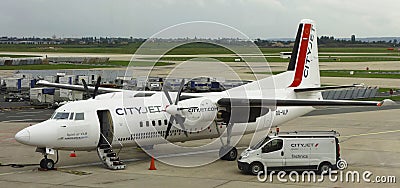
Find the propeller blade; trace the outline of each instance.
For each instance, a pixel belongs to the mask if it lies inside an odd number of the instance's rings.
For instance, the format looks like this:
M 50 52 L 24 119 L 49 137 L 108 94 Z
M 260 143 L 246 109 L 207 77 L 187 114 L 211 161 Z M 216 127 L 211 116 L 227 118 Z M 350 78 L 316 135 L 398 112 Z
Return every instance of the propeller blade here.
M 180 98 L 181 93 L 185 83 L 185 81 L 186 80 L 182 79 L 179 90 L 178 91 L 177 96 L 175 102 L 175 104 L 176 106 Z
M 93 98 L 94 100 L 97 94 L 98 90 L 98 89 L 100 85 L 101 81 L 101 76 L 99 76 L 96 83 L 93 93 Z
M 168 124 L 167 129 L 165 133 L 165 138 L 166 140 L 168 136 L 171 129 L 174 118 L 171 114 Z
M 186 135 L 187 138 L 188 136 L 188 134 L 185 128 L 184 123 L 184 118 L 178 115 L 176 115 L 175 118 L 177 122 L 180 126 L 182 130 L 183 130 L 185 135 Z
M 82 83 L 87 94 L 90 99 L 90 94 L 86 81 L 83 79 L 82 78 Z
M 163 89 L 163 91 L 167 98 L 170 104 L 174 104 L 173 103 L 169 94 L 168 90 L 166 86 L 164 86 Z
M 188 134 L 185 128 L 184 123 L 185 118 L 179 115 L 171 115 L 170 117 L 170 121 L 169 121 L 165 136 L 165 140 L 168 137 L 170 129 L 171 129 L 173 121 L 174 120 L 178 123 L 186 136 L 187 138 L 188 136 Z M 165 84 L 163 87 L 163 91 L 167 98 L 170 104 L 173 105 L 171 104 L 177 105 L 179 101 L 181 93 L 185 83 L 185 81 L 186 80 L 182 79 L 179 90 L 178 91 L 175 102 L 172 102 L 172 101 L 167 88 Z

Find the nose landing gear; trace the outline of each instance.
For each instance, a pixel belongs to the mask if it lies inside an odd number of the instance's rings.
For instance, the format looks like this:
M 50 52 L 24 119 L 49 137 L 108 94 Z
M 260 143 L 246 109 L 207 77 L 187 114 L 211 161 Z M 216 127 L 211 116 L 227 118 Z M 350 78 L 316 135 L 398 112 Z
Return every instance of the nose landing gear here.
M 36 151 L 42 153 L 44 157 L 40 162 L 40 169 L 45 170 L 54 170 L 55 168 L 55 164 L 57 164 L 57 163 L 59 159 L 59 154 L 57 149 L 56 151 L 57 157 L 55 163 L 52 159 L 48 158 L 48 154 L 54 154 L 54 150 L 49 148 L 37 148 Z

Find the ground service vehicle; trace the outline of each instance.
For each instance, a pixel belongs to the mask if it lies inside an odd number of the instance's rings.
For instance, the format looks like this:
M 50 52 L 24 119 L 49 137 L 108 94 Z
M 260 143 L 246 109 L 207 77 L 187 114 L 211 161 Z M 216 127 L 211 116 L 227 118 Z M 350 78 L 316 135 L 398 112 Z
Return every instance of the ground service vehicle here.
M 340 148 L 337 136 L 340 135 L 335 131 L 296 131 L 294 132 L 280 132 L 269 135 L 253 146 L 243 151 L 238 160 L 238 167 L 242 171 L 256 175 L 265 169 L 268 171 L 277 170 L 318 170 L 319 172 L 326 171 L 332 168 L 336 167 L 336 163 L 340 160 Z

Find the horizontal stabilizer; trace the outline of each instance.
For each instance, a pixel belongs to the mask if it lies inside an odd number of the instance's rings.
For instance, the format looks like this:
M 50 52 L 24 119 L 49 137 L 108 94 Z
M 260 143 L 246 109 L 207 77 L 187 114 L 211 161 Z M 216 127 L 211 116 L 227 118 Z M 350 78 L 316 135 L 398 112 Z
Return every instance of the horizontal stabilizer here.
M 330 90 L 339 89 L 348 88 L 361 87 L 364 85 L 344 85 L 340 86 L 333 86 L 319 87 L 303 88 L 297 88 L 293 90 L 296 92 L 306 92 L 317 91 Z

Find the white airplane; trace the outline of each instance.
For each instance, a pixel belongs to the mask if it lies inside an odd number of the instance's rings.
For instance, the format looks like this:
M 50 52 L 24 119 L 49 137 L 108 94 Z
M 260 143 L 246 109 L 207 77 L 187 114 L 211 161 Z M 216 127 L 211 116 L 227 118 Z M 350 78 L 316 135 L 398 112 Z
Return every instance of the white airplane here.
M 38 84 L 51 87 L 94 92 L 92 99 L 70 102 L 58 108 L 48 120 L 26 128 L 20 131 L 14 137 L 20 143 L 37 147 L 36 151 L 41 152 L 44 156 L 40 163 L 40 167 L 46 169 L 54 169 L 55 162 L 46 156 L 59 150 L 78 151 L 90 151 L 97 150 L 99 157 L 106 166 L 111 169 L 124 169 L 125 165 L 118 157 L 112 148 L 130 147 L 160 144 L 168 142 L 180 142 L 220 137 L 223 132 L 227 134 L 227 142 L 220 150 L 220 158 L 226 160 L 235 160 L 237 156 L 237 151 L 235 147 L 230 145 L 230 138 L 235 135 L 255 133 L 259 123 L 270 122 L 274 127 L 313 111 L 315 106 L 381 106 L 384 102 L 364 101 L 330 100 L 322 100 L 321 90 L 354 87 L 355 85 L 326 87 L 321 87 L 320 82 L 316 27 L 313 20 L 304 19 L 300 22 L 292 55 L 287 71 L 277 75 L 272 76 L 221 92 L 203 93 L 181 93 L 183 81 L 179 92 L 169 92 L 165 89 L 161 92 L 139 91 L 132 91 L 99 87 L 100 78 L 95 87 L 82 86 L 61 84 L 39 81 Z M 265 96 L 260 98 L 260 86 L 275 82 L 275 89 L 261 89 Z M 243 91 L 247 93 L 241 97 L 230 97 L 232 93 L 239 93 Z M 235 127 L 245 126 L 246 129 L 235 130 Z M 106 93 L 96 96 L 97 92 Z M 268 96 L 270 92 L 276 94 Z M 176 99 L 172 101 L 171 96 Z

